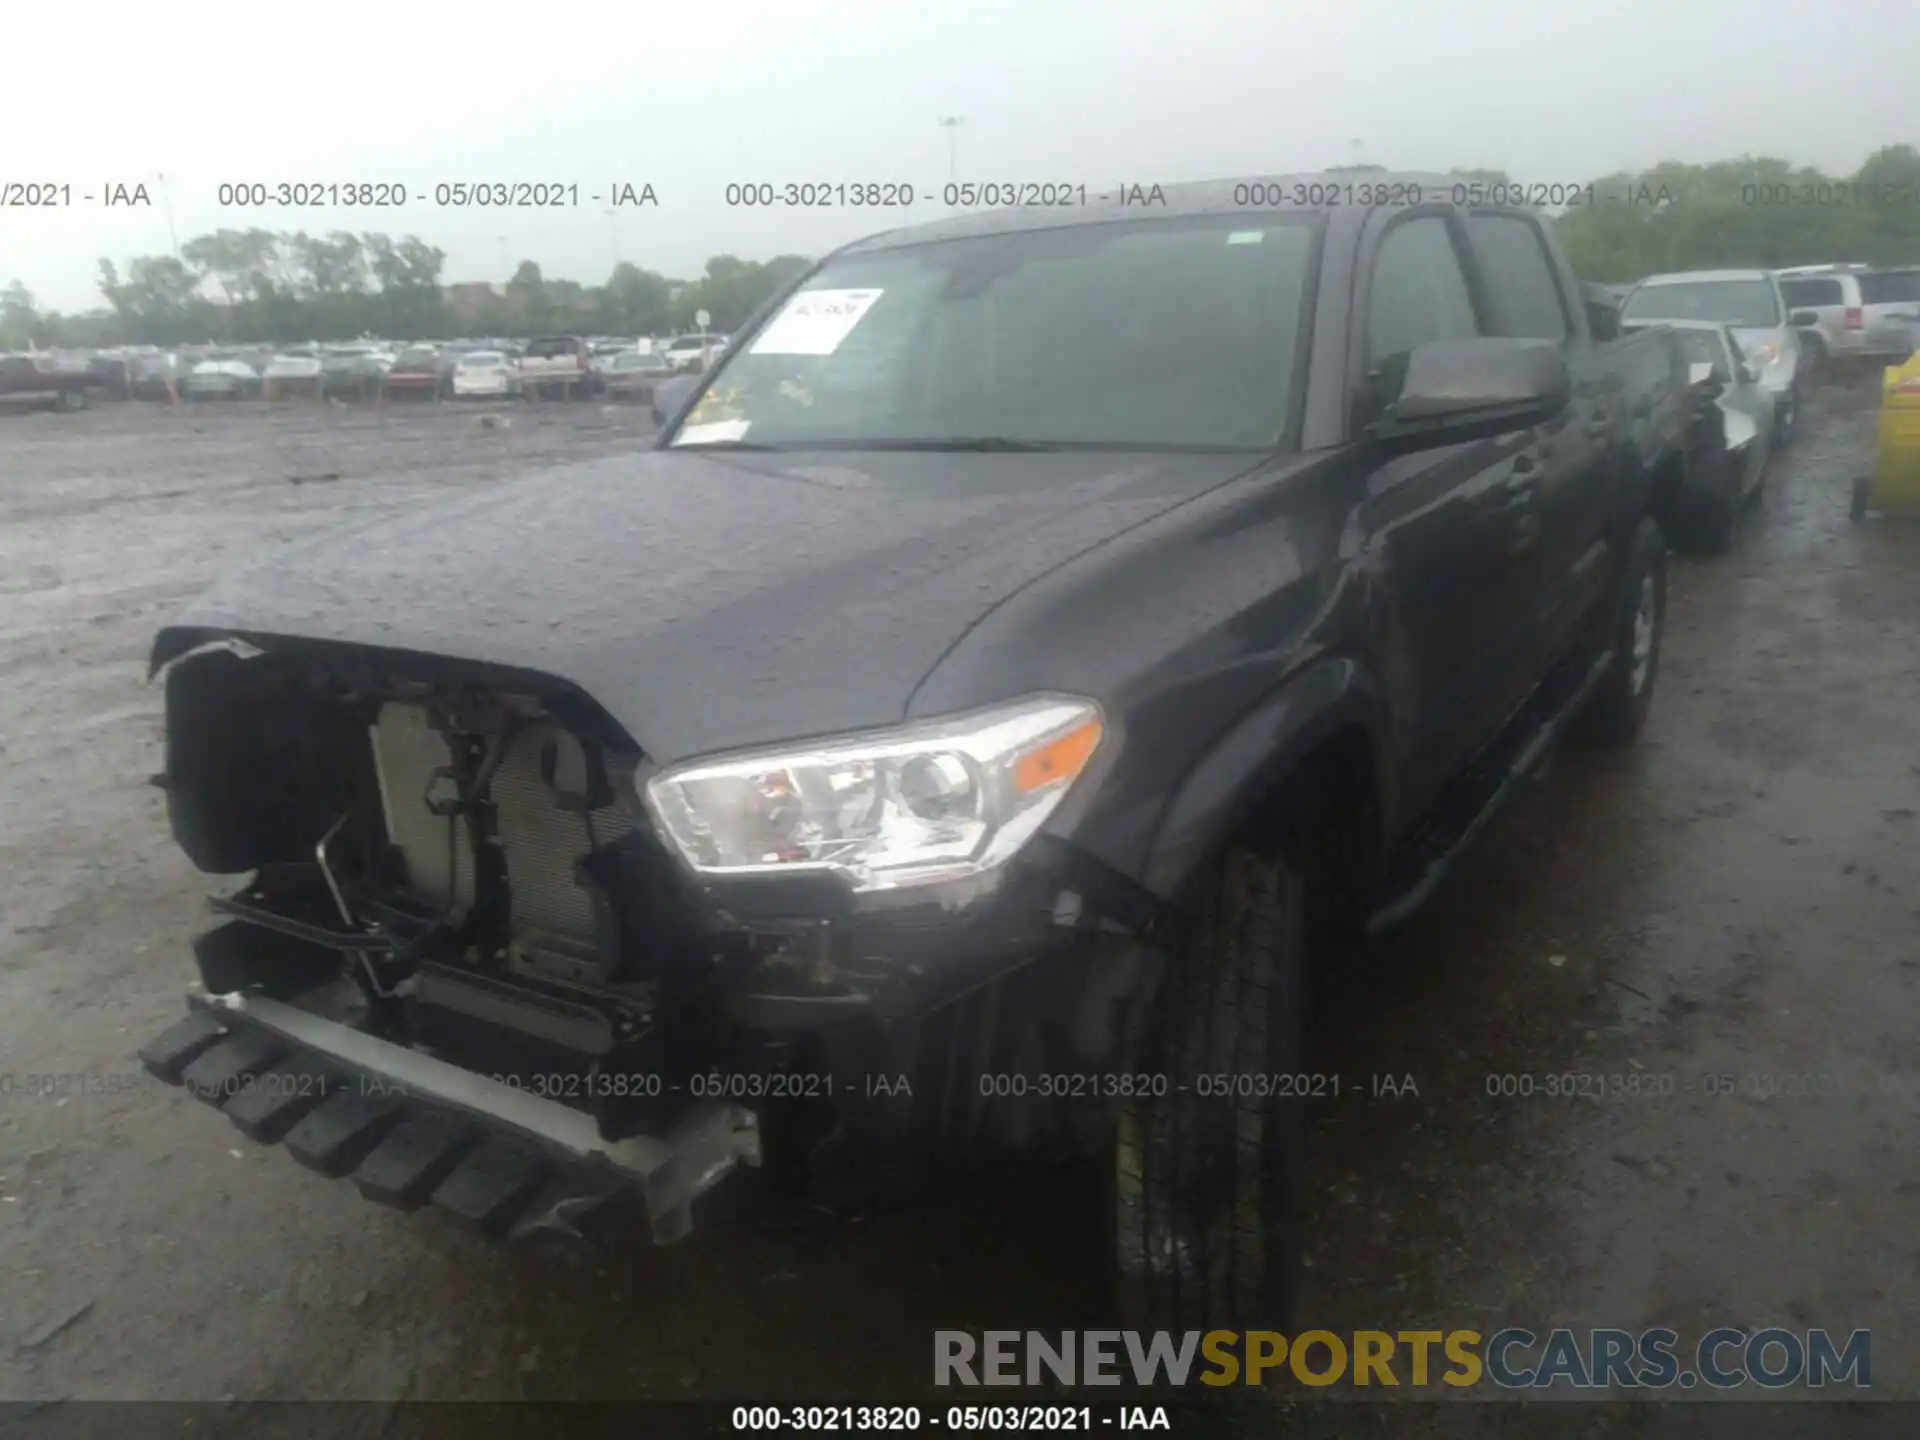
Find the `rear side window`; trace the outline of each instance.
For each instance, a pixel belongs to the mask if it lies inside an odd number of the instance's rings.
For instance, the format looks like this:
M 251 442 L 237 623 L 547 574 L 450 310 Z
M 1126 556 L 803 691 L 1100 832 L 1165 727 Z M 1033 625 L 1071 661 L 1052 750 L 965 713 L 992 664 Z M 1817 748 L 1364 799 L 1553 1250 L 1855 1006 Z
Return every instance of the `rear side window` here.
M 1468 230 L 1481 267 L 1492 311 L 1493 333 L 1506 337 L 1562 341 L 1570 334 L 1560 289 L 1538 229 L 1532 221 L 1517 216 L 1475 215 L 1468 219 Z
M 1902 303 L 1920 301 L 1920 271 L 1890 271 L 1862 275 L 1859 280 L 1863 304 Z
M 1797 308 L 1813 308 L 1844 305 L 1844 295 L 1839 279 L 1821 279 L 1783 279 L 1780 283 L 1782 293 L 1789 306 Z
M 1402 222 L 1387 233 L 1375 256 L 1366 323 L 1366 354 L 1368 367 L 1426 342 L 1476 338 L 1480 333 L 1467 283 L 1446 222 L 1438 217 L 1424 217 Z

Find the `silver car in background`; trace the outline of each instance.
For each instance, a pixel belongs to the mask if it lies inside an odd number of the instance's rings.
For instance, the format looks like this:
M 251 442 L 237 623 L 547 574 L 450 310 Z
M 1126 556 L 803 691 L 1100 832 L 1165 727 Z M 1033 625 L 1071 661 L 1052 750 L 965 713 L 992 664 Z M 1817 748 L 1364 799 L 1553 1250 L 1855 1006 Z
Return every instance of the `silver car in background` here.
M 1776 273 L 1789 310 L 1789 323 L 1799 329 L 1810 359 L 1885 364 L 1904 362 L 1920 342 L 1920 272 L 1878 269 L 1858 262 L 1790 267 Z
M 1797 422 L 1805 380 L 1801 339 L 1788 322 L 1788 308 L 1774 272 L 1762 269 L 1729 269 L 1673 273 L 1648 277 L 1636 285 L 1620 307 L 1625 325 L 1680 321 L 1702 321 L 1731 327 L 1748 363 L 1758 372 L 1759 381 L 1773 404 L 1775 445 L 1783 445 L 1791 439 Z
M 1773 402 L 1744 356 L 1732 328 L 1711 322 L 1665 321 L 1658 323 L 1672 331 L 1688 367 L 1690 409 L 1687 472 L 1676 515 L 1661 518 L 1688 527 L 1704 549 L 1717 552 L 1726 550 L 1738 512 L 1759 492 L 1774 448 Z M 1627 325 L 1626 333 L 1653 326 Z
M 1920 268 L 1888 268 L 1870 269 L 1859 276 L 1858 282 L 1862 303 L 1866 355 L 1894 363 L 1904 362 L 1920 345 Z

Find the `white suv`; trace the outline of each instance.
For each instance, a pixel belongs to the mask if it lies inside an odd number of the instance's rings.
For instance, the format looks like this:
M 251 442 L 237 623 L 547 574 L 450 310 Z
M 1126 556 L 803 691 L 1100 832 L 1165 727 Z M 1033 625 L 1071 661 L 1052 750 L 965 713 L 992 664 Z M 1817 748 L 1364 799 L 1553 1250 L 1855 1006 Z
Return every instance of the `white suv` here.
M 1805 345 L 1817 352 L 1815 359 L 1904 362 L 1920 341 L 1920 271 L 1878 270 L 1861 263 L 1794 267 L 1778 272 L 1781 290 Z

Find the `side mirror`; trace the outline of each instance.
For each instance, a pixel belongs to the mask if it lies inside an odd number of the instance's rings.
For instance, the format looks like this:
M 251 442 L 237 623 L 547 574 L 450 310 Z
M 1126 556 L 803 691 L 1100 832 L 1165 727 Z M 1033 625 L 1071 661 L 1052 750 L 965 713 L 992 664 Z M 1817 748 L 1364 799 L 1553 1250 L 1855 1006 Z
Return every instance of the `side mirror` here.
M 1608 341 L 1619 338 L 1621 331 L 1621 320 L 1618 307 L 1606 300 L 1590 299 L 1585 303 L 1589 330 L 1596 341 Z
M 1500 338 L 1429 342 L 1383 366 L 1378 381 L 1387 391 L 1380 416 L 1364 428 L 1368 438 L 1392 451 L 1411 451 L 1488 437 L 1543 422 L 1563 410 L 1571 395 L 1571 379 L 1564 357 L 1552 342 Z M 1402 371 L 1397 391 L 1391 389 L 1390 372 Z
M 1820 319 L 1816 311 L 1804 309 L 1790 311 L 1788 322 L 1790 326 L 1800 328 L 1817 327 Z
M 1727 383 L 1727 373 L 1722 364 L 1698 361 L 1689 364 L 1688 379 L 1690 389 L 1711 397 L 1723 393 Z

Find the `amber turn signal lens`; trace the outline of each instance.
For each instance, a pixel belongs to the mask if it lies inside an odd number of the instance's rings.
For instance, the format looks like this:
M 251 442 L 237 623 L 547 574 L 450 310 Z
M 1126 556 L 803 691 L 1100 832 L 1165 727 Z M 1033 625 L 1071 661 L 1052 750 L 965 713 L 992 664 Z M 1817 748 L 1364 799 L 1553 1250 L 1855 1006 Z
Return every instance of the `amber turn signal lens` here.
M 1015 785 L 1021 793 L 1027 793 L 1064 780 L 1071 780 L 1085 768 L 1103 735 L 1099 721 L 1090 721 L 1019 759 L 1014 770 Z

